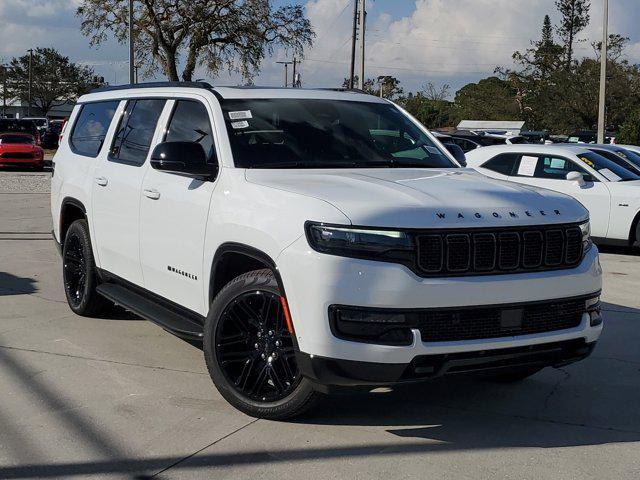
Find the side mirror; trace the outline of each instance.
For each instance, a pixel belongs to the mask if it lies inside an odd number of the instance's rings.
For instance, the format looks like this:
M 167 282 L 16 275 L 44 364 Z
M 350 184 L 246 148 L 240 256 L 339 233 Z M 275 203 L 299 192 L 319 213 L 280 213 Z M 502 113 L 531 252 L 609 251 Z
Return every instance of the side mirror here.
M 576 171 L 572 171 L 566 174 L 566 179 L 569 181 L 575 182 L 581 187 L 585 185 L 586 183 L 585 179 L 582 173 Z
M 173 173 L 196 177 L 209 176 L 213 175 L 215 167 L 207 162 L 207 156 L 202 145 L 196 142 L 162 142 L 155 147 L 152 153 L 150 161 L 152 168 L 169 173 Z
M 460 146 L 455 144 L 449 143 L 445 143 L 444 146 L 452 155 L 463 167 L 467 167 L 466 157 L 464 152 Z

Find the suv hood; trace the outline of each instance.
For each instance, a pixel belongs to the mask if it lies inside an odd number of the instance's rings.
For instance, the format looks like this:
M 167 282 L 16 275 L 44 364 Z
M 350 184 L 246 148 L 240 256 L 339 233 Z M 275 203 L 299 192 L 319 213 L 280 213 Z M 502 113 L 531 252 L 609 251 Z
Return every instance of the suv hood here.
M 486 177 L 470 169 L 422 169 L 379 168 L 375 169 L 334 169 L 330 170 L 290 169 L 248 169 L 245 174 L 247 181 L 255 184 L 317 198 L 330 203 L 344 213 L 354 225 L 385 227 L 420 228 L 432 228 L 436 226 L 455 228 L 565 223 L 583 220 L 588 216 L 588 212 L 579 202 L 565 195 L 534 187 L 520 185 Z M 309 220 L 314 220 L 313 213 L 309 211 Z

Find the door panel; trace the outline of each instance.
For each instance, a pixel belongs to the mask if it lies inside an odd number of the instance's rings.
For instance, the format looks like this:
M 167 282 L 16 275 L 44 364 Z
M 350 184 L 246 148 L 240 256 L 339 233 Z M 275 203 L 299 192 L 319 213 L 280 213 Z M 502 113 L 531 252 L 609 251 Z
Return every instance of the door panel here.
M 185 307 L 205 315 L 209 307 L 204 300 L 204 284 L 208 278 L 203 265 L 205 237 L 211 197 L 215 186 L 214 181 L 195 179 L 150 168 L 145 176 L 142 188 L 140 236 L 141 263 L 145 281 L 145 288 Z M 165 141 L 198 141 L 209 153 L 214 173 L 215 151 L 213 139 L 210 107 L 199 101 L 182 99 L 170 102 L 167 113 L 161 121 L 162 125 L 167 125 Z
M 138 285 L 143 285 L 142 272 L 139 253 L 139 213 L 142 182 L 148 167 L 148 151 L 158 127 L 158 119 L 166 101 L 158 99 L 131 101 L 119 110 L 120 118 L 114 141 L 109 151 L 101 161 L 95 171 L 92 197 L 94 230 L 97 250 L 102 268 Z M 123 158 L 119 156 L 120 151 L 124 153 Z
M 569 195 L 582 203 L 588 209 L 590 214 L 592 235 L 598 237 L 607 237 L 611 206 L 610 192 L 605 183 L 597 181 L 588 181 L 582 187 L 576 182 L 565 180 L 566 172 L 575 171 L 591 176 L 581 166 L 568 159 L 560 157 L 552 157 L 541 155 L 535 161 L 534 156 L 523 155 L 515 171 L 516 175 L 510 176 L 508 180 L 520 183 L 537 186 Z

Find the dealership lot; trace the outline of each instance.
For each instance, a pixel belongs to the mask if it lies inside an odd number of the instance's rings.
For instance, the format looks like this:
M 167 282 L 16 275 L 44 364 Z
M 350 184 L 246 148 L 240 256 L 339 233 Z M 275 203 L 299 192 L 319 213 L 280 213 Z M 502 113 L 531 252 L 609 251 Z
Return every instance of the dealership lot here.
M 0 478 L 68 477 L 155 478 L 357 478 L 539 478 L 545 476 L 561 479 L 639 478 L 640 469 L 640 379 L 640 257 L 624 250 L 606 250 L 601 257 L 604 273 L 605 331 L 593 355 L 583 362 L 556 370 L 549 369 L 516 386 L 458 379 L 442 379 L 416 388 L 330 399 L 312 413 L 289 424 L 252 419 L 236 411 L 221 398 L 208 377 L 201 350 L 124 311 L 115 311 L 107 318 L 84 318 L 74 315 L 66 304 L 60 278 L 60 262 L 52 242 L 47 173 L 1 172 L 0 181 Z

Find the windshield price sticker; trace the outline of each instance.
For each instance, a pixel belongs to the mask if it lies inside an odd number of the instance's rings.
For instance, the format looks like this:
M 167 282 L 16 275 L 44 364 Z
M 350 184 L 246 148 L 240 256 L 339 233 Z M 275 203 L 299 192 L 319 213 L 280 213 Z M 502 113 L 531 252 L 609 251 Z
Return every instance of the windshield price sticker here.
M 621 180 L 621 177 L 609 169 L 608 168 L 604 168 L 599 170 L 600 175 L 601 174 L 610 181 L 612 182 L 616 182 Z
M 243 129 L 249 127 L 249 123 L 246 121 L 239 121 L 235 122 L 232 122 L 231 125 L 233 129 Z
M 229 118 L 232 120 L 237 120 L 250 119 L 252 118 L 252 114 L 250 110 L 247 110 L 243 111 L 232 111 L 228 112 Z
M 521 159 L 517 174 L 524 176 L 530 176 L 530 177 L 534 176 L 538 160 L 538 157 L 524 155 Z

